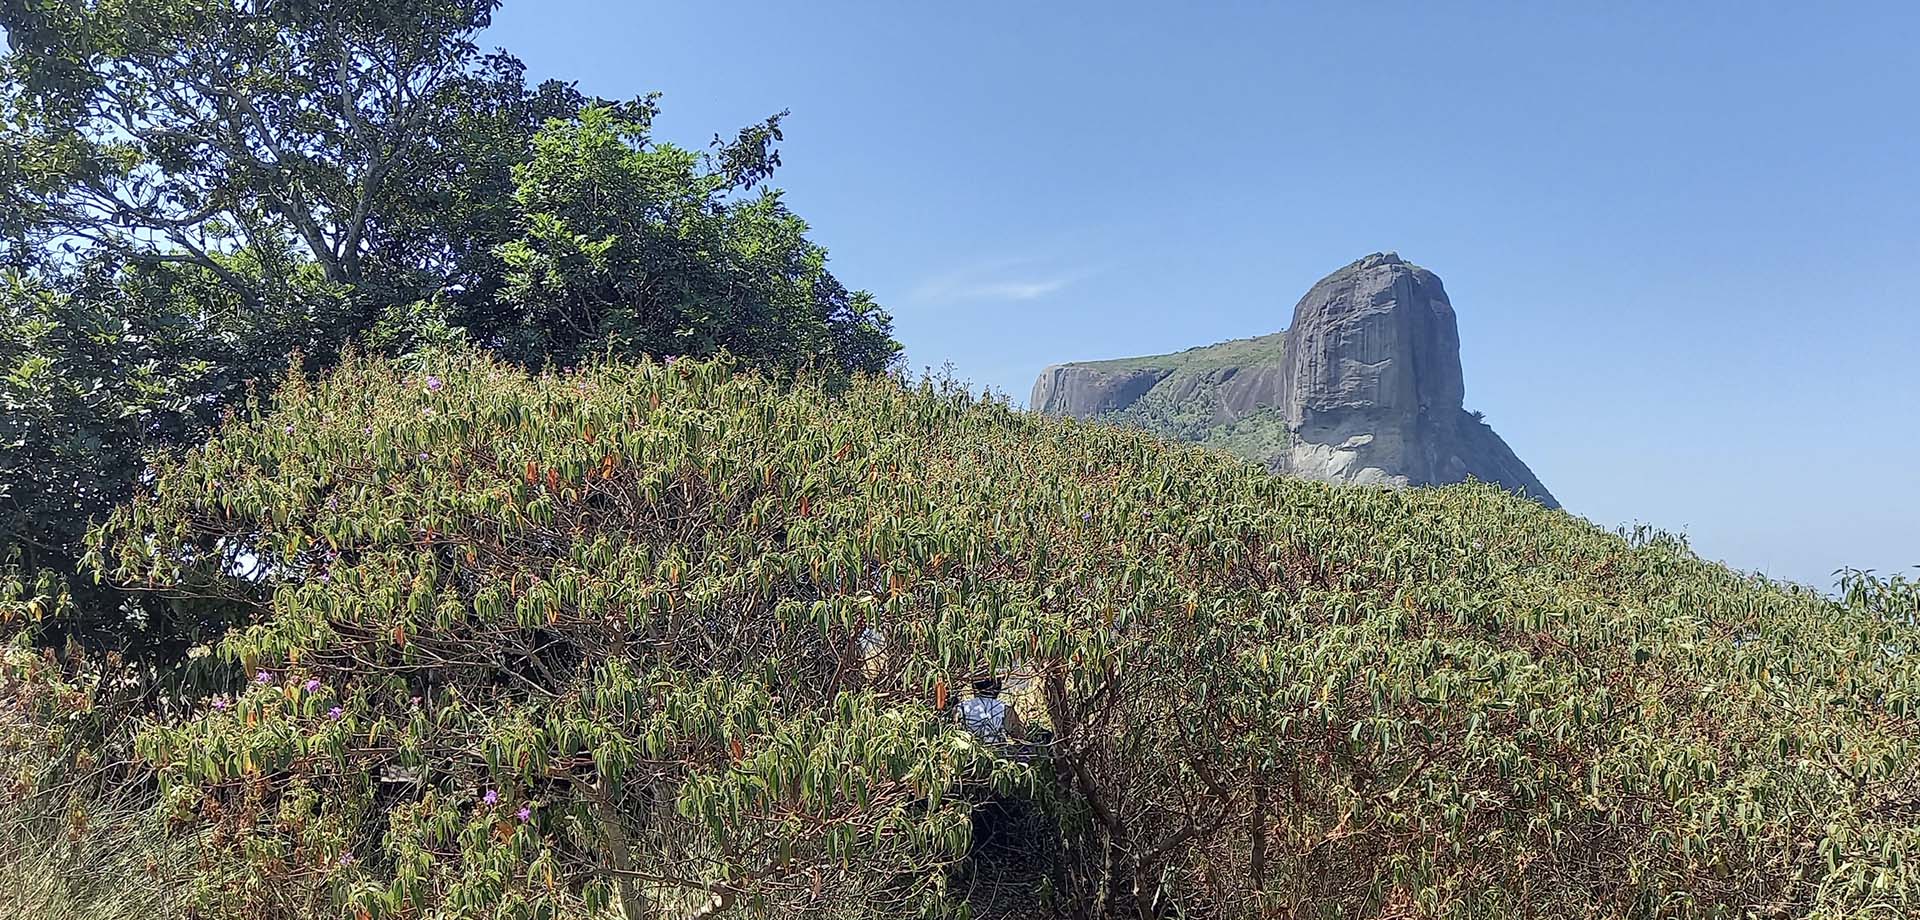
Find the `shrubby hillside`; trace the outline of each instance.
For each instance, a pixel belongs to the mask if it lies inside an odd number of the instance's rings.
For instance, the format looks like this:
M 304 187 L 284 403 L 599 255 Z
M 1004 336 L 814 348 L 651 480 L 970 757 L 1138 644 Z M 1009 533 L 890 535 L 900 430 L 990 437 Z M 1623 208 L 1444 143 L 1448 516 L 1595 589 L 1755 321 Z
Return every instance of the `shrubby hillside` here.
M 204 845 L 193 898 L 209 915 L 419 917 L 890 916 L 961 913 L 1088 917 L 1907 917 L 1920 909 L 1920 632 L 1910 594 L 1865 580 L 1847 604 L 1732 573 L 1658 534 L 1624 538 L 1484 485 L 1395 491 L 1277 479 L 1249 463 L 1119 429 L 1021 413 L 936 384 L 777 382 L 715 362 L 612 364 L 541 376 L 460 350 L 410 364 L 352 357 L 325 379 L 294 378 L 269 410 L 248 411 L 175 463 L 92 539 L 108 580 L 182 603 L 238 604 L 246 625 L 193 662 L 204 691 L 142 731 L 136 748 L 175 830 Z M 1029 722 L 1049 730 L 1042 756 L 1017 759 L 973 741 L 938 712 L 986 674 L 1010 678 Z M 1021 899 L 983 897 L 968 809 L 991 794 L 1029 809 Z M 58 668 L 53 657 L 15 656 L 8 678 L 21 699 Z

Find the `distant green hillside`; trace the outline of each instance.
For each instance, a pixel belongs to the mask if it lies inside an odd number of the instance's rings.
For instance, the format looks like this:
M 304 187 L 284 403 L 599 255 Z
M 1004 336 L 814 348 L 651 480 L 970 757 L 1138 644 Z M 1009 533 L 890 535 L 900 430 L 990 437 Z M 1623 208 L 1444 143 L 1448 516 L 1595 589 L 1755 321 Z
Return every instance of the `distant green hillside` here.
M 1068 367 L 1085 367 L 1107 372 L 1156 371 L 1166 375 L 1144 395 L 1123 409 L 1100 413 L 1093 417 L 1118 425 L 1139 429 L 1167 438 L 1221 449 L 1250 460 L 1266 464 L 1293 444 L 1282 410 L 1275 406 L 1258 406 L 1231 417 L 1221 417 L 1225 398 L 1220 390 L 1224 372 L 1246 367 L 1279 367 L 1285 356 L 1286 332 L 1191 348 L 1170 354 L 1074 363 Z
M 1220 419 L 1217 406 L 1221 403 L 1217 378 L 1190 369 L 1176 372 L 1126 408 L 1097 414 L 1094 418 L 1117 425 L 1140 429 L 1163 437 L 1218 448 L 1250 460 L 1264 462 L 1291 445 L 1292 441 L 1282 410 L 1269 406 L 1256 408 L 1241 418 Z
M 1169 354 L 1079 362 L 1074 362 L 1072 366 L 1083 366 L 1106 370 L 1159 369 L 1175 372 L 1200 372 L 1228 367 L 1264 364 L 1278 364 L 1284 357 L 1286 335 L 1285 331 L 1261 336 L 1227 341 L 1205 346 L 1198 346 Z

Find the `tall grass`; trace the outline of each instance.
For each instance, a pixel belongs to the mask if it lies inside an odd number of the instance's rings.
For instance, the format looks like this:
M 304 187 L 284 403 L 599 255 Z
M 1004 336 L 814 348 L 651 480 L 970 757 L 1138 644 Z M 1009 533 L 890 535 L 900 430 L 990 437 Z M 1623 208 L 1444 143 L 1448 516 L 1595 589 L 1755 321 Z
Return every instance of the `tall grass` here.
M 197 879 L 220 874 L 192 833 L 170 833 L 151 776 L 133 763 L 131 743 L 140 715 L 137 690 L 118 668 L 107 669 L 72 650 L 66 656 L 16 645 L 0 649 L 0 918 L 7 920 L 168 920 L 187 917 Z M 0 614 L 8 600 L 0 595 Z
M 157 920 L 188 916 L 184 898 L 198 867 L 194 840 L 182 835 L 168 836 L 155 804 L 146 796 L 128 792 L 101 798 L 79 796 L 38 796 L 0 807 L 0 916 L 31 920 Z

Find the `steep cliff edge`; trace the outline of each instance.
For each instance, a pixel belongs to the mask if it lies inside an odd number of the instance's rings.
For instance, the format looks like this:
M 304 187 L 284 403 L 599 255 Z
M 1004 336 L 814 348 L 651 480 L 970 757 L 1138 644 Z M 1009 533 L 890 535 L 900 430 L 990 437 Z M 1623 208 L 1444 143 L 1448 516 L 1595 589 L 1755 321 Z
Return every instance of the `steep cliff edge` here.
M 1277 471 L 1327 480 L 1395 485 L 1452 483 L 1472 478 L 1492 482 L 1557 508 L 1556 500 L 1496 433 L 1463 407 L 1464 385 L 1455 312 L 1438 276 L 1391 253 L 1376 253 L 1343 267 L 1315 284 L 1295 306 L 1292 325 L 1285 332 L 1149 357 L 1057 365 L 1045 369 L 1034 388 L 1029 406 L 1043 412 L 1141 426 L 1177 439 L 1216 445 L 1266 463 Z
M 1155 368 L 1126 369 L 1109 372 L 1092 365 L 1068 364 L 1049 367 L 1043 371 L 1033 390 L 1033 405 L 1046 405 L 1052 413 L 1086 417 L 1124 409 L 1146 394 L 1165 376 L 1166 372 Z

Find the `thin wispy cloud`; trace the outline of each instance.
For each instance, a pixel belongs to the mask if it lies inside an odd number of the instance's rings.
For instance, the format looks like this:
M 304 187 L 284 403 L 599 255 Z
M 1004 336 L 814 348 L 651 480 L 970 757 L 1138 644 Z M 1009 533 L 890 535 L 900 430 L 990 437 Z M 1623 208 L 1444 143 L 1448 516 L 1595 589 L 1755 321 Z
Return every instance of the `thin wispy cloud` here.
M 1061 290 L 1092 273 L 1086 270 L 1043 270 L 1031 267 L 1031 260 L 1005 260 L 980 265 L 930 278 L 920 283 L 908 293 L 913 300 L 932 303 L 971 302 L 1012 302 L 1036 300 Z

